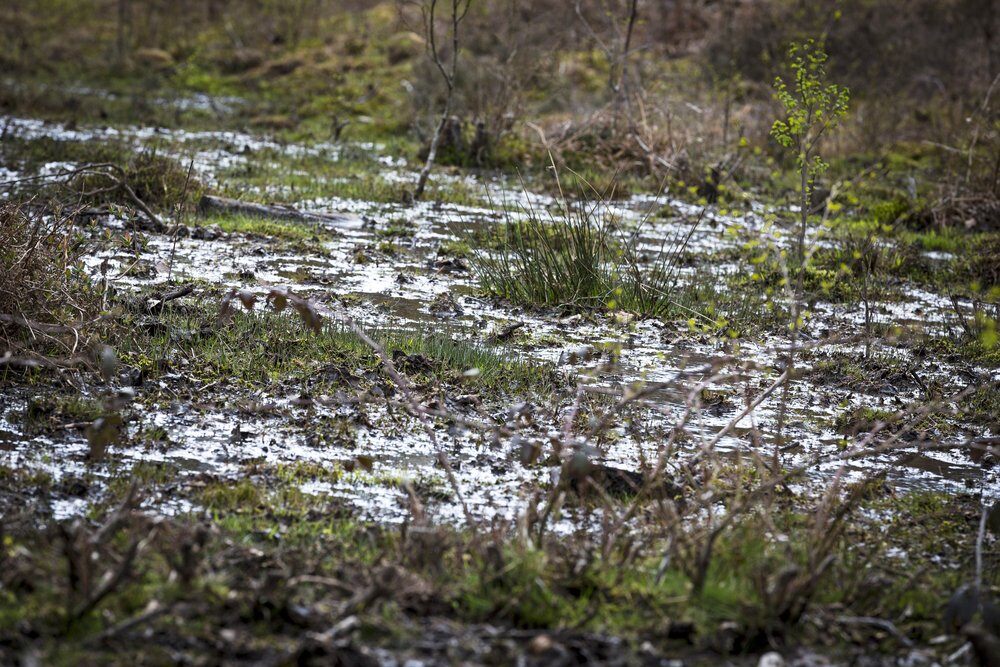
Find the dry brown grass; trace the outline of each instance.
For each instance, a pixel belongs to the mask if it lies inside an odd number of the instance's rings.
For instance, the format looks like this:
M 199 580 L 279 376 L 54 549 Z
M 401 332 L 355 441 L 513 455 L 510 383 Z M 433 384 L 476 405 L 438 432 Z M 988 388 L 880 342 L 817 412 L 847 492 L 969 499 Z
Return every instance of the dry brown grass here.
M 81 343 L 79 326 L 94 315 L 98 307 L 98 295 L 84 271 L 80 261 L 83 248 L 76 235 L 73 212 L 43 213 L 33 210 L 31 203 L 7 202 L 0 205 L 0 346 L 10 353 L 32 350 L 42 354 L 56 349 L 68 353 L 75 352 Z

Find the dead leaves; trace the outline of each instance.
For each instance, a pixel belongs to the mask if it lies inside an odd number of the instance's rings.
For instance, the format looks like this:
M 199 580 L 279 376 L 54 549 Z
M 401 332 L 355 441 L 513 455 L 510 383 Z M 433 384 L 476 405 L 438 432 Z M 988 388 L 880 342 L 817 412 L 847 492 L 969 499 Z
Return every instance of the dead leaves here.
M 265 301 L 276 313 L 281 313 L 290 306 L 294 309 L 306 327 L 317 334 L 322 331 L 323 319 L 316 305 L 308 299 L 294 294 L 289 290 L 281 288 L 270 288 L 266 294 Z M 223 298 L 220 303 L 220 309 L 216 320 L 217 326 L 221 326 L 229 321 L 236 312 L 235 302 L 239 302 L 247 312 L 253 311 L 260 297 L 247 288 L 241 289 L 232 288 Z

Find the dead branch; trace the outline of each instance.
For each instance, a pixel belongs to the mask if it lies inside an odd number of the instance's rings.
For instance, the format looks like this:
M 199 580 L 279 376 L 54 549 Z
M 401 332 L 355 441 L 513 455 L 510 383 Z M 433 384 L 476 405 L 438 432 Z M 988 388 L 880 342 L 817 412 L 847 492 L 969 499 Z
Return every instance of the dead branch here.
M 318 213 L 303 211 L 287 205 L 257 203 L 210 195 L 203 195 L 199 202 L 199 210 L 203 213 L 219 213 L 229 215 L 241 215 L 250 217 L 322 224 L 340 224 L 355 219 L 351 216 L 346 214 L 338 214 Z
M 162 312 L 164 305 L 169 302 L 183 297 L 192 293 L 194 289 L 193 284 L 188 283 L 166 293 L 159 297 L 150 304 L 147 309 L 150 313 L 154 314 Z

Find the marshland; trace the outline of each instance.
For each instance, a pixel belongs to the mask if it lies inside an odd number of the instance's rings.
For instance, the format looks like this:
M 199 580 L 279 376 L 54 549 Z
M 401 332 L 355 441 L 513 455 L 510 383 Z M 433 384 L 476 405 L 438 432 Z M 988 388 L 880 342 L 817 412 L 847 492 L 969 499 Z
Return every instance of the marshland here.
M 397 0 L 8 0 L 0 11 L 0 664 L 702 665 L 1000 665 L 1000 8 L 988 0 Z

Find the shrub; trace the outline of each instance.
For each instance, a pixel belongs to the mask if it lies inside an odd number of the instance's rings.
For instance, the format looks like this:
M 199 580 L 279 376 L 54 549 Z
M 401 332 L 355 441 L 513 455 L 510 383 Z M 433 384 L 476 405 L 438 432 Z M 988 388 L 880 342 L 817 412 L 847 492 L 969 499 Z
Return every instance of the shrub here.
M 53 335 L 61 333 L 60 328 L 92 314 L 97 309 L 97 296 L 79 261 L 82 249 L 72 236 L 73 222 L 69 215 L 40 215 L 23 203 L 7 202 L 0 205 L 0 319 L 0 343 L 7 349 L 20 347 L 33 342 L 54 340 Z
M 203 189 L 201 183 L 183 166 L 175 160 L 152 151 L 143 151 L 129 157 L 126 161 L 118 165 L 121 169 L 121 180 L 131 188 L 142 202 L 153 209 L 166 210 L 174 206 L 190 204 L 198 200 Z M 121 188 L 116 186 L 113 179 L 101 173 L 84 174 L 73 182 L 80 193 L 90 193 L 87 198 L 94 203 L 120 203 L 122 199 Z

